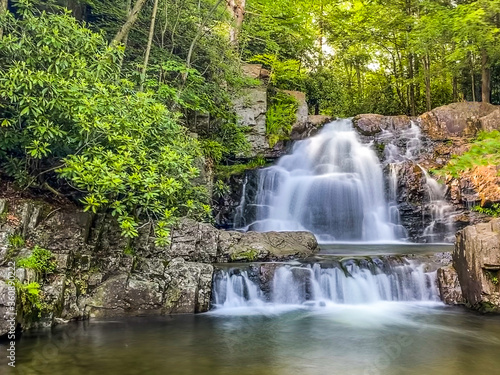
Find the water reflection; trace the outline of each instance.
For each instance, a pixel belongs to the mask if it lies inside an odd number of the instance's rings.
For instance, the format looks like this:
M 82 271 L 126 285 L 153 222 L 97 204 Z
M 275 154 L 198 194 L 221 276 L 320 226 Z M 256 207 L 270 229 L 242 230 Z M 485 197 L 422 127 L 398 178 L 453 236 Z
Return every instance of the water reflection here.
M 192 316 L 180 316 L 157 319 L 141 318 L 111 322 L 79 323 L 26 334 L 17 343 L 17 366 L 13 374 L 71 375 L 92 374 L 161 374 L 184 375 L 199 374 L 278 375 L 303 374 L 310 375 L 323 374 L 362 375 L 370 374 L 399 375 L 433 374 L 446 375 L 492 373 L 500 367 L 500 318 L 477 315 L 463 310 L 435 304 L 384 302 L 372 305 L 347 305 L 308 309 L 301 308 L 267 314 L 258 314 L 250 310 L 237 316 L 207 314 Z M 1 370 L 8 368 L 3 357 L 0 361 Z

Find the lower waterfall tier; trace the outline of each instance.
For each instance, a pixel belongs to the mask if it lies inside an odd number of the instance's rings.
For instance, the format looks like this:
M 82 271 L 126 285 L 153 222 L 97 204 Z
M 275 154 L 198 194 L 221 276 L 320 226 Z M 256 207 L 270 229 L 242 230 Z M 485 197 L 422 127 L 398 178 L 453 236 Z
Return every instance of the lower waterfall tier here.
M 394 257 L 386 258 L 367 258 L 342 260 L 325 263 L 290 265 L 274 263 L 218 270 L 214 278 L 213 305 L 216 309 L 249 306 L 262 306 L 266 304 L 289 305 L 323 306 L 328 303 L 343 304 L 364 304 L 382 301 L 439 301 L 436 279 L 436 272 L 427 272 L 425 264 Z

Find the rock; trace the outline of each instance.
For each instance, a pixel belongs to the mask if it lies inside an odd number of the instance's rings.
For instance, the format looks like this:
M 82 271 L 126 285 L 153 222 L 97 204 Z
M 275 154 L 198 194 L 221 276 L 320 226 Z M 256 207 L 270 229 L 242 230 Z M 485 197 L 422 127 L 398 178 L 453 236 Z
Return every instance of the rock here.
M 280 260 L 295 258 L 306 258 L 315 254 L 320 250 L 313 234 L 309 232 L 267 232 L 263 233 L 253 232 L 239 233 L 230 231 L 226 241 L 220 242 L 221 252 L 228 255 L 228 261 L 236 262 L 239 261 L 257 261 Z
M 470 170 L 463 172 L 460 177 L 460 197 L 463 202 L 471 203 L 480 202 L 481 206 L 486 207 L 492 203 L 500 202 L 500 178 L 498 175 L 498 166 L 490 165 L 486 166 L 476 166 Z
M 267 87 L 258 87 L 248 88 L 244 89 L 239 97 L 233 100 L 233 104 L 238 120 L 238 125 L 249 127 L 249 131 L 247 138 L 251 145 L 251 157 L 254 157 L 261 153 L 264 153 L 269 147 L 266 135 L 266 123 L 267 101 Z
M 262 68 L 262 64 L 242 64 L 242 72 L 244 76 L 249 78 L 258 79 L 260 78 Z
M 165 297 L 164 302 L 164 307 L 167 313 L 196 313 L 208 311 L 211 297 L 213 266 L 209 264 L 195 263 L 190 263 L 178 258 L 173 260 L 166 269 L 166 278 L 167 280 L 164 292 Z
M 473 137 L 482 126 L 480 120 L 482 118 L 497 110 L 497 106 L 486 103 L 478 102 L 461 102 L 439 107 L 421 115 L 418 119 L 421 129 L 433 140 L 445 140 L 451 137 Z
M 356 116 L 353 120 L 353 124 L 355 129 L 361 134 L 367 136 L 371 136 L 375 135 L 383 130 L 387 130 L 398 131 L 402 130 L 407 129 L 411 126 L 411 119 L 407 116 L 386 116 L 375 114 L 364 114 Z
M 453 267 L 454 266 L 450 265 L 446 267 L 442 267 L 437 270 L 437 278 L 439 291 L 442 301 L 448 305 L 452 305 L 463 304 L 464 302 L 460 285 L 457 273 Z
M 161 288 L 157 283 L 130 278 L 128 274 L 120 274 L 109 279 L 104 282 L 96 289 L 94 293 L 85 299 L 85 311 L 89 316 L 98 318 L 159 313 L 162 308 L 162 299 L 163 297 Z
M 500 130 L 500 109 L 497 109 L 489 114 L 480 118 L 479 120 L 481 125 L 481 129 L 485 131 L 487 131 Z
M 298 105 L 297 111 L 296 114 L 296 123 L 292 126 L 297 126 L 300 124 L 306 124 L 308 120 L 308 107 L 306 99 L 306 94 L 302 92 L 298 91 L 283 90 L 285 93 L 293 97 L 297 101 Z
M 500 274 L 500 219 L 494 219 L 487 223 L 483 223 L 467 227 L 457 233 L 457 239 L 453 256 L 453 265 L 456 270 L 465 302 L 474 309 L 484 312 L 500 312 L 500 287 L 499 282 Z
M 302 123 L 298 122 L 293 126 L 290 137 L 291 140 L 300 140 L 305 139 L 314 135 L 321 129 L 321 127 L 327 123 L 332 122 L 333 118 L 329 116 L 319 115 L 312 115 L 307 117 L 307 121 Z
M 190 219 L 182 219 L 172 232 L 171 237 L 171 245 L 169 250 L 167 250 L 167 259 L 182 258 L 189 261 L 198 262 L 216 262 L 220 260 L 218 256 L 218 230 L 212 226 L 208 224 L 199 223 Z

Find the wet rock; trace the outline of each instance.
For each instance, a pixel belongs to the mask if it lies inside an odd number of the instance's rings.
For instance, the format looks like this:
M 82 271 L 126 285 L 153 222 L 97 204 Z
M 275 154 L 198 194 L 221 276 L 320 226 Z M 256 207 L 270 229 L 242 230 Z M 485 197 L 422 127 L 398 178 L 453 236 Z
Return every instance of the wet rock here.
M 457 233 L 457 239 L 453 256 L 453 265 L 456 270 L 465 302 L 474 309 L 484 312 L 500 312 L 500 219 L 495 219 L 487 223 L 483 223 L 467 227 Z
M 365 136 L 373 136 L 379 133 L 383 130 L 394 130 L 398 131 L 402 130 L 407 129 L 411 126 L 411 119 L 407 116 L 386 116 L 375 114 L 362 114 L 354 117 L 353 122 L 354 128 L 361 134 Z
M 293 126 L 290 137 L 291 140 L 302 140 L 317 134 L 321 127 L 326 124 L 332 121 L 334 119 L 330 116 L 318 115 L 310 115 L 305 122 L 298 122 Z
M 220 242 L 221 252 L 227 256 L 229 261 L 258 261 L 281 260 L 295 258 L 305 258 L 313 255 L 319 251 L 317 242 L 313 234 L 309 232 L 267 232 L 263 233 L 253 232 L 240 233 L 234 232 L 229 232 L 229 234 L 225 234 L 226 238 L 225 241 Z
M 497 110 L 498 107 L 487 103 L 477 102 L 462 102 L 460 103 L 455 103 L 437 108 L 420 116 L 418 121 L 423 132 L 427 134 L 432 140 L 444 140 L 453 137 L 473 137 L 482 126 L 480 120 L 482 118 Z
M 449 305 L 455 305 L 464 303 L 462 292 L 459 281 L 457 271 L 450 265 L 446 267 L 442 267 L 437 270 L 437 277 L 438 285 L 440 296 L 443 302 Z

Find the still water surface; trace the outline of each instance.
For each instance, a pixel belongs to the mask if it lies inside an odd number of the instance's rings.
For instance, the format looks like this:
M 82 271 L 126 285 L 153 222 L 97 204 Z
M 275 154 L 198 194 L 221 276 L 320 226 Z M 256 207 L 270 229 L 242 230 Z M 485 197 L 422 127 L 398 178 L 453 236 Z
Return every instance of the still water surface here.
M 288 306 L 244 307 L 192 316 L 180 316 L 151 319 L 145 318 L 72 324 L 24 334 L 17 344 L 17 365 L 15 374 L 65 375 L 92 375 L 96 374 L 125 375 L 142 374 L 195 375 L 287 375 L 291 374 L 318 375 L 332 374 L 353 375 L 425 375 L 498 374 L 500 370 L 500 317 L 478 315 L 459 308 L 446 307 L 439 303 L 378 302 L 364 305 L 329 305 L 310 309 L 302 306 Z M 0 361 L 0 374 L 8 373 L 3 357 Z M 5 345 L 0 348 L 5 353 Z

